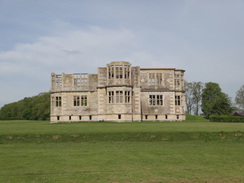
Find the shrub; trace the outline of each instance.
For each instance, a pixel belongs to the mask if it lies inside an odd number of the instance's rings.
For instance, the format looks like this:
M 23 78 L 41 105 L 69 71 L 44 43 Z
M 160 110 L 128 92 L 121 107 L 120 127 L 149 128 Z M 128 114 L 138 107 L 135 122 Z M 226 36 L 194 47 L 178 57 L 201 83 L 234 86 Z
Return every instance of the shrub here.
M 244 122 L 244 117 L 237 116 L 225 115 L 211 115 L 210 117 L 210 121 L 213 122 Z

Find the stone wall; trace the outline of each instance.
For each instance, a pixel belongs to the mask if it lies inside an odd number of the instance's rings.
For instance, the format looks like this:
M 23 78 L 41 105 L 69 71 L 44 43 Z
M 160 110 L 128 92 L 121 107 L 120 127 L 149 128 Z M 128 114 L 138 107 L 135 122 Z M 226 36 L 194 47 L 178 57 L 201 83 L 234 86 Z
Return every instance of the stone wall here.
M 119 61 L 121 62 L 112 62 L 105 67 L 98 67 L 98 74 L 77 73 L 71 74 L 59 74 L 51 73 L 51 122 L 55 122 L 94 121 L 115 121 L 119 122 L 130 121 L 180 121 L 185 120 L 185 113 L 184 109 L 185 105 L 184 86 L 184 70 L 180 70 L 168 68 L 164 68 L 142 69 L 138 66 L 132 67 L 129 62 Z

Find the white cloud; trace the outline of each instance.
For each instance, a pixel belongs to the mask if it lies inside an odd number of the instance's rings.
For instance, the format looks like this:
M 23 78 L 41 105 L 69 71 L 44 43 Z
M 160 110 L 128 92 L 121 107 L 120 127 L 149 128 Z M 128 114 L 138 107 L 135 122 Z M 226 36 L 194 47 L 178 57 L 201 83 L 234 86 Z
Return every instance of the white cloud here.
M 133 42 L 134 36 L 130 31 L 125 29 L 119 30 L 114 30 L 104 29 L 96 27 L 92 27 L 89 31 L 73 30 L 61 33 L 57 36 L 53 37 L 41 37 L 36 43 L 30 44 L 20 44 L 16 46 L 14 50 L 0 53 L 0 61 L 1 59 L 0 75 L 4 76 L 4 75 L 21 73 L 31 71 L 40 72 L 43 68 L 46 71 L 69 71 L 74 70 L 82 66 L 92 65 L 96 66 L 103 62 L 108 62 L 107 58 L 118 58 L 120 56 L 124 55 L 124 52 L 130 52 L 130 48 L 134 46 L 128 43 Z
M 60 73 L 64 72 L 69 73 L 82 72 L 93 73 L 97 73 L 97 67 L 106 66 L 106 64 L 112 60 L 124 59 L 127 56 L 134 52 L 133 51 L 135 46 L 135 37 L 131 31 L 125 29 L 115 30 L 104 29 L 97 27 L 91 27 L 91 29 L 86 31 L 80 30 L 72 30 L 60 33 L 56 36 L 48 36 L 39 38 L 37 42 L 30 44 L 20 44 L 15 46 L 14 50 L 4 52 L 0 52 L 0 80 L 2 86 L 8 85 L 8 87 L 4 87 L 1 92 L 5 93 L 1 97 L 8 98 L 9 90 L 16 92 L 14 99 L 33 95 L 43 91 L 48 91 L 50 82 L 50 73 L 53 72 Z M 21 86 L 29 88 L 25 94 L 16 88 Z M 0 106 L 4 104 L 0 102 Z M 18 87 L 16 83 L 16 82 L 18 82 Z M 13 97 L 13 92 L 11 94 Z

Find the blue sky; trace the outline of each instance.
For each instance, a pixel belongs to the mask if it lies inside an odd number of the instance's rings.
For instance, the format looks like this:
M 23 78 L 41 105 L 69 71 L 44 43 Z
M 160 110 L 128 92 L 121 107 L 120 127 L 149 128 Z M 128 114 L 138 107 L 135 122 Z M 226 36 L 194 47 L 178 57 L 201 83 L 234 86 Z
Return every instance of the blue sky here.
M 0 0 L 0 107 L 5 104 L 20 100 L 25 97 L 30 97 L 50 90 L 50 72 L 61 73 L 73 73 L 77 72 L 92 73 L 97 73 L 97 67 L 103 67 L 111 61 L 130 61 L 134 66 L 149 67 L 186 69 L 185 79 L 190 82 L 195 81 L 219 83 L 223 91 L 234 99 L 236 91 L 244 84 L 244 0 L 238 0 L 149 0 L 46 0 Z

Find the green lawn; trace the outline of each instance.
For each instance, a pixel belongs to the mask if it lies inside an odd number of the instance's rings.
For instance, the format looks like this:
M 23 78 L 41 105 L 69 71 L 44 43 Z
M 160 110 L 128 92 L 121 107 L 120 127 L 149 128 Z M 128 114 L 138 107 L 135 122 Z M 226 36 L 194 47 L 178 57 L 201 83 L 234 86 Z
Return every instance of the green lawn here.
M 0 121 L 0 182 L 13 183 L 11 182 L 21 183 L 66 182 L 70 183 L 83 182 L 137 183 L 182 182 L 182 183 L 201 182 L 216 183 L 243 182 L 244 178 L 244 144 L 243 140 L 244 132 L 244 123 L 221 123 L 199 122 L 170 122 L 116 123 L 80 123 L 50 124 L 44 121 Z

